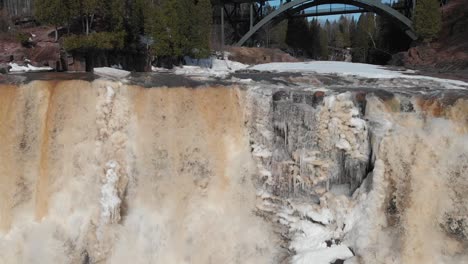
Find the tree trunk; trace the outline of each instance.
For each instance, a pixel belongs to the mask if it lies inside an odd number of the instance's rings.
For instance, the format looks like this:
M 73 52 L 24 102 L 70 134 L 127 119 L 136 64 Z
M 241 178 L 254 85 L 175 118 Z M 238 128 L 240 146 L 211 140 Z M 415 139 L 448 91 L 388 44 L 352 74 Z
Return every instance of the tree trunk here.
M 86 35 L 89 35 L 89 19 L 88 15 L 85 15 L 85 19 L 86 29 Z
M 94 20 L 94 16 L 96 15 L 92 14 L 91 17 L 88 30 L 89 31 L 92 26 Z

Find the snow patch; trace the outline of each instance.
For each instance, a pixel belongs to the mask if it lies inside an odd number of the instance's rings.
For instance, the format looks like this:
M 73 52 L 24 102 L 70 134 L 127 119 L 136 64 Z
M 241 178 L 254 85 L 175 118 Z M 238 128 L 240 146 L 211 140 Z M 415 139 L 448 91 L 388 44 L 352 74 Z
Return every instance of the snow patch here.
M 126 78 L 130 73 L 129 71 L 119 70 L 121 69 L 116 69 L 108 67 L 100 67 L 98 68 L 94 68 L 94 73 L 102 76 L 109 77 L 117 78 L 121 79 L 122 78 Z
M 235 71 L 247 68 L 249 66 L 248 65 L 238 62 L 227 60 L 225 60 L 213 59 L 213 64 L 212 69 L 218 71 Z
M 9 63 L 10 68 L 11 66 L 10 72 L 36 72 L 49 71 L 54 70 L 50 67 L 36 67 L 30 64 L 27 64 L 23 66 L 21 66 L 16 63 Z
M 281 63 L 271 63 L 256 65 L 248 68 L 252 70 L 263 71 L 288 72 L 313 72 L 321 74 L 334 74 L 356 76 L 367 78 L 371 78 L 388 79 L 397 78 L 416 79 L 436 81 L 441 83 L 448 84 L 448 88 L 461 88 L 459 87 L 452 87 L 450 85 L 461 86 L 468 88 L 468 83 L 462 81 L 452 80 L 419 75 L 407 75 L 410 74 L 414 74 L 414 71 L 409 70 L 403 71 L 393 71 L 380 66 L 367 64 L 331 61 L 313 61 L 309 62 L 301 62 L 289 63 L 285 62 Z
M 343 245 L 339 245 L 337 246 L 333 246 L 329 248 L 325 248 L 317 250 L 305 251 L 298 254 L 293 257 L 292 262 L 294 264 L 308 264 L 312 263 L 317 264 L 327 264 L 332 263 L 339 259 L 344 260 L 350 258 L 354 256 L 349 248 Z
M 212 68 L 205 68 L 198 66 L 187 66 L 175 67 L 173 71 L 175 74 L 182 75 L 187 75 L 205 77 L 215 77 L 224 78 L 230 73 L 234 72 L 238 70 L 245 69 L 249 66 L 238 62 L 228 60 L 212 59 Z M 168 70 L 164 70 L 159 68 L 153 67 L 152 70 L 158 72 L 171 72 Z

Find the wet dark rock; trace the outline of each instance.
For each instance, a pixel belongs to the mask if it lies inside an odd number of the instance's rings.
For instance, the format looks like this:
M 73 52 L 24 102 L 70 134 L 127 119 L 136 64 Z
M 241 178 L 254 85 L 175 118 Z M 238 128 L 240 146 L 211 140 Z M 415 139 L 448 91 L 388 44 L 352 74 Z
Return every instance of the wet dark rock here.
M 339 245 L 341 244 L 341 240 L 339 239 L 329 239 L 331 240 L 326 240 L 325 242 L 327 246 L 328 247 L 332 247 L 334 245 Z
M 274 102 L 279 101 L 287 100 L 289 97 L 289 92 L 282 90 L 283 91 L 279 91 L 273 94 L 273 100 Z
M 11 67 L 12 66 L 7 65 L 9 64 L 4 64 L 0 63 L 0 74 L 4 74 L 8 73 Z
M 318 91 L 314 93 L 313 97 L 312 106 L 315 107 L 321 103 L 322 103 L 323 100 L 325 96 L 325 92 L 321 91 Z
M 345 260 L 339 259 L 336 260 L 330 264 L 343 264 Z
M 445 222 L 442 226 L 446 233 L 452 236 L 453 236 L 459 240 L 468 242 L 468 224 L 464 218 L 460 217 L 446 216 L 446 218 Z

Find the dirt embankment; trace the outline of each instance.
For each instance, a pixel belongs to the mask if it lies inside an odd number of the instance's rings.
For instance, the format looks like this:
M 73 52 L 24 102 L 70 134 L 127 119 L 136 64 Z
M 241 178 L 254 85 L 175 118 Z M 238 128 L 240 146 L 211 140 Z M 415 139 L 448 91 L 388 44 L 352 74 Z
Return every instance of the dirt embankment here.
M 279 49 L 263 48 L 237 47 L 227 47 L 227 51 L 230 53 L 229 58 L 231 60 L 240 62 L 246 64 L 258 64 L 274 62 L 297 62 L 301 60 L 293 57 L 289 54 L 284 52 Z
M 432 75 L 441 75 L 452 78 L 468 80 L 468 0 L 454 0 L 441 8 L 443 19 L 443 24 L 441 32 L 438 39 L 429 44 L 421 44 L 411 48 L 406 52 L 395 55 L 393 62 L 411 68 L 415 68 L 426 72 Z
M 0 66 L 11 62 L 21 65 L 28 63 L 38 67 L 44 66 L 48 66 L 61 71 L 60 58 L 60 47 L 59 43 L 55 42 L 53 36 L 53 27 L 42 27 L 16 28 L 8 32 L 0 33 Z

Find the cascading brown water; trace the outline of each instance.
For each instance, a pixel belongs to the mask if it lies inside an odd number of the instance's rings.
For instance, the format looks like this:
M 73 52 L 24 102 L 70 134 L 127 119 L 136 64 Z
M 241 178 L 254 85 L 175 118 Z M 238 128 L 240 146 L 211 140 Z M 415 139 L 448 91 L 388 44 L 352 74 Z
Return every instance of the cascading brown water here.
M 273 261 L 275 237 L 269 227 L 259 218 L 253 215 L 255 194 L 251 179 L 254 174 L 241 106 L 243 93 L 237 88 L 205 88 L 201 89 L 175 88 L 147 89 L 102 81 L 92 83 L 80 81 L 34 82 L 24 86 L 0 87 L 1 145 L 0 157 L 1 207 L 0 263 L 33 263 L 39 259 L 44 263 L 97 263 L 103 261 L 107 263 L 227 263 L 259 263 Z
M 316 91 L 258 86 L 148 88 L 103 80 L 87 81 L 72 80 L 68 81 L 36 81 L 21 85 L 0 85 L 0 263 L 100 263 L 309 263 L 311 258 L 321 264 L 318 253 L 329 249 L 333 258 L 364 263 L 462 263 L 467 259 L 468 191 L 468 101 L 462 98 L 443 104 L 442 98 L 428 99 L 418 95 L 379 95 L 379 91 Z

